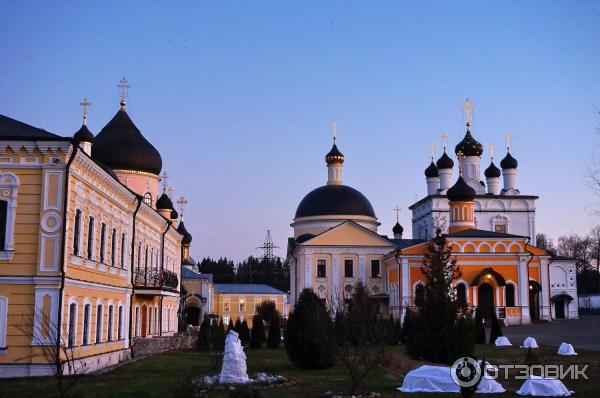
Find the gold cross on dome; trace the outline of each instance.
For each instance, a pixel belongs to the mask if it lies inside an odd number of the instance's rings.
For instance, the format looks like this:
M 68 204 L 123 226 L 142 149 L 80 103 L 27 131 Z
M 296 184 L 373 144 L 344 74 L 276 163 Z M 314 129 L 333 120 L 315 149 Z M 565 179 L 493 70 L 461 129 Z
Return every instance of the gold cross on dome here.
M 169 185 L 166 189 L 167 193 L 170 198 L 172 197 L 173 189 L 174 191 L 173 186 Z
M 399 221 L 399 213 L 401 210 L 401 209 L 398 205 L 393 209 L 396 213 L 396 217 L 398 223 Z
M 163 192 L 167 190 L 167 181 L 169 177 L 167 172 L 165 170 L 162 175 L 160 175 L 161 180 L 163 184 Z
M 433 143 L 429 145 L 429 147 L 431 155 L 432 161 L 433 161 L 435 154 L 435 143 L 434 145 Z
M 494 144 L 490 144 L 489 146 L 489 150 L 491 157 L 492 162 L 494 158 L 495 146 Z
M 442 132 L 441 137 L 440 135 L 442 142 L 443 147 L 445 151 L 445 149 L 447 145 L 448 139 L 448 134 L 446 132 Z
M 87 99 L 85 96 L 82 102 L 80 102 L 80 106 L 82 106 L 83 110 L 83 124 L 85 125 L 87 121 L 87 109 L 91 104 Z
M 121 98 L 121 109 L 123 110 L 125 109 L 127 93 L 129 88 L 132 87 L 127 83 L 129 83 L 127 79 L 124 77 L 118 82 L 120 83 L 116 86 L 120 89 L 119 90 Z
M 331 125 L 332 127 L 333 137 L 334 145 L 336 141 L 336 136 L 337 124 L 335 120 L 333 120 Z
M 512 137 L 511 133 L 507 132 L 504 137 L 505 139 L 507 150 L 511 149 L 510 148 L 511 141 Z
M 185 204 L 186 206 L 188 202 L 183 196 L 176 202 L 179 204 L 180 208 L 180 212 L 181 220 L 183 220 L 184 210 Z
M 463 104 L 462 108 L 464 113 L 465 119 L 467 125 L 470 125 L 472 118 L 473 106 L 471 101 L 467 98 Z

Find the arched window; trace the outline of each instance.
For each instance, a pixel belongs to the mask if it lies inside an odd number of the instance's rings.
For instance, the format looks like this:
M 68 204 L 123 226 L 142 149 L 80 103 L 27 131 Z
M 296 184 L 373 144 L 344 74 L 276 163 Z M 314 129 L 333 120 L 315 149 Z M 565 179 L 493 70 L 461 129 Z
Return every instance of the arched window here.
M 108 321 L 107 340 L 109 342 L 113 340 L 113 308 L 115 308 L 111 305 L 109 306 L 108 315 Z
M 82 214 L 81 210 L 77 209 L 76 211 L 74 223 L 73 238 L 73 254 L 75 255 L 79 255 L 80 253 L 80 247 L 81 225 L 81 220 Z
M 424 286 L 422 283 L 418 283 L 415 288 L 415 305 L 419 306 L 423 305 L 425 293 Z
M 139 316 L 139 307 L 136 307 L 135 314 L 135 321 L 134 336 L 137 337 L 138 337 Z
M 90 317 L 91 305 L 87 303 L 84 307 L 83 331 L 82 344 L 84 346 L 89 344 L 90 343 L 89 336 L 90 330 L 89 332 L 90 324 Z
M 151 308 L 149 308 L 148 313 L 148 326 L 149 334 L 152 334 L 153 332 L 153 321 L 152 323 L 153 317 L 153 313 Z
M 466 287 L 464 283 L 460 283 L 455 286 L 456 293 L 456 297 L 461 306 L 466 306 L 467 302 Z
M 506 302 L 506 306 L 509 307 L 514 307 L 515 305 L 515 289 L 513 284 L 509 283 L 507 283 L 505 287 Z
M 123 307 L 121 306 L 119 306 L 118 311 L 118 325 L 117 336 L 118 340 L 124 339 L 123 338 Z
M 148 192 L 144 194 L 144 201 L 148 206 L 152 206 L 152 197 L 151 193 Z
M 69 307 L 69 316 L 68 339 L 68 347 L 73 347 L 75 344 L 76 329 L 77 305 L 76 303 L 71 303 Z
M 106 227 L 107 227 L 105 223 L 102 223 L 101 226 L 100 248 L 100 261 L 101 263 L 105 263 L 106 241 Z
M 125 256 L 126 250 L 126 237 L 124 233 L 123 232 L 121 239 L 121 268 L 124 269 L 125 269 L 125 265 L 126 259 L 125 260 L 126 254 Z
M 102 334 L 103 310 L 102 304 L 99 304 L 97 307 L 96 331 L 95 343 L 97 344 L 101 342 L 102 338 Z
M 111 245 L 111 260 L 110 265 L 114 267 L 116 266 L 115 259 L 117 247 L 117 243 L 116 242 L 117 238 L 117 234 L 116 229 L 112 228 Z
M 89 217 L 88 227 L 87 248 L 87 258 L 89 259 L 93 259 L 93 255 L 94 247 L 93 248 L 94 240 L 94 219 L 93 217 Z
M 158 307 L 155 307 L 154 309 L 155 319 L 155 323 L 154 327 L 155 333 L 158 333 L 159 329 L 158 328 Z

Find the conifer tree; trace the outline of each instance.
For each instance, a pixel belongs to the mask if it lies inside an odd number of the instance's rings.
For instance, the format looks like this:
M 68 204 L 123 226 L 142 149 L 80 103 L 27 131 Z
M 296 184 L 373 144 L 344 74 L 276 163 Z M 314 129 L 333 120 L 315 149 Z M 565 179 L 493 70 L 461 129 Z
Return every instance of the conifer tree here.
M 197 349 L 200 351 L 208 351 L 210 347 L 210 329 L 211 327 L 210 322 L 207 318 L 202 322 L 198 336 L 197 345 Z
M 280 316 L 277 312 L 276 312 L 272 317 L 269 325 L 269 329 L 267 341 L 267 348 L 278 348 L 280 344 L 281 340 Z
M 480 344 L 485 344 L 486 340 L 485 324 L 484 321 L 481 311 L 478 307 L 475 312 L 475 320 L 474 320 L 476 328 L 476 338 L 475 343 Z
M 263 343 L 266 341 L 264 325 L 263 324 L 263 319 L 260 314 L 256 314 L 253 318 L 253 323 L 250 340 L 250 347 L 254 349 L 258 349 L 262 347 Z
M 474 325 L 469 312 L 461 306 L 454 292 L 453 285 L 454 281 L 460 278 L 462 273 L 453 257 L 445 235 L 438 229 L 435 236 L 430 243 L 420 270 L 426 279 L 421 300 L 417 303 L 418 311 L 411 320 L 410 332 L 407 337 L 407 351 L 413 358 L 417 358 L 445 363 L 453 363 L 459 356 L 472 356 L 474 349 Z
M 241 344 L 244 346 L 248 345 L 250 338 L 250 332 L 247 321 L 244 319 L 241 324 L 241 328 L 240 335 Z
M 286 351 L 291 362 L 297 367 L 315 369 L 331 367 L 335 361 L 336 343 L 332 317 L 324 302 L 316 295 L 312 289 L 308 288 L 302 291 L 288 319 L 284 340 Z
M 490 341 L 489 339 L 490 344 L 495 344 L 496 339 L 501 336 L 503 336 L 503 334 L 501 324 L 499 320 L 496 315 L 497 314 L 493 314 L 491 327 L 490 336 Z
M 238 334 L 238 336 L 241 332 L 241 322 L 239 318 L 235 321 L 234 329 Z
M 233 330 L 235 330 L 234 324 L 232 320 L 230 319 L 227 327 L 226 334 L 230 331 Z

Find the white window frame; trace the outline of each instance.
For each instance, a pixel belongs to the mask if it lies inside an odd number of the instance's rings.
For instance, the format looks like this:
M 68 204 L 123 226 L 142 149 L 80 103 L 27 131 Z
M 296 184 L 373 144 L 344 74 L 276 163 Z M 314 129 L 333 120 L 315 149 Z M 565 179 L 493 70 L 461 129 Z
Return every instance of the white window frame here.
M 82 315 L 82 328 L 81 341 L 81 345 L 84 346 L 84 342 L 83 341 L 84 337 L 85 325 L 84 326 L 85 318 L 85 309 L 86 305 L 89 305 L 90 310 L 89 311 L 89 316 L 87 322 L 88 323 L 87 328 L 88 335 L 87 338 L 87 342 L 86 346 L 93 344 L 91 340 L 92 312 L 92 300 L 88 298 L 87 298 L 85 299 L 84 299 Z
M 7 202 L 7 210 L 5 236 L 5 249 L 0 251 L 0 260 L 5 260 L 9 261 L 13 259 L 14 251 L 14 230 L 16 215 L 18 192 L 20 184 L 18 177 L 12 173 L 0 173 L 0 191 L 4 191 L 8 194 L 0 199 Z
M 6 340 L 8 320 L 8 298 L 0 295 L 0 355 L 5 355 L 7 347 Z

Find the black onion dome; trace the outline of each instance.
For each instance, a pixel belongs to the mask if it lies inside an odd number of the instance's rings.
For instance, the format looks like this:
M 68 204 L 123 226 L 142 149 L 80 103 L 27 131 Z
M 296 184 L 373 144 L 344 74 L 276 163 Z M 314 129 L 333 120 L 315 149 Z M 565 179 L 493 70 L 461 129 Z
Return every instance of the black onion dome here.
M 484 172 L 485 177 L 488 178 L 500 177 L 501 175 L 501 170 L 495 165 L 493 161 L 491 161 L 490 165 L 489 165 Z
M 455 148 L 455 153 L 458 155 L 461 151 L 463 156 L 481 156 L 483 152 L 483 145 L 473 138 L 472 134 L 471 134 L 469 126 L 467 124 L 467 131 L 462 141 L 457 144 Z
M 452 202 L 467 201 L 472 201 L 476 195 L 476 191 L 470 186 L 465 181 L 462 176 L 459 176 L 458 180 L 453 186 L 448 189 L 447 194 L 448 199 Z
M 393 229 L 393 234 L 396 235 L 401 235 L 403 232 L 403 228 L 398 221 L 394 226 Z
M 438 169 L 452 169 L 454 166 L 454 161 L 449 157 L 445 151 L 444 151 L 443 155 L 438 159 L 436 165 Z
M 162 168 L 162 159 L 159 152 L 156 149 L 141 133 L 129 117 L 125 110 L 121 109 L 96 137 L 92 149 L 92 157 L 105 163 L 115 170 L 128 170 L 139 171 L 159 175 Z
M 179 226 L 178 224 L 177 231 L 183 236 L 182 243 L 183 244 L 190 244 L 192 240 L 192 237 L 190 233 L 186 229 L 183 221 L 180 221 Z
M 168 195 L 164 192 L 159 198 L 156 203 L 156 208 L 159 209 L 166 209 L 173 210 L 174 207 L 172 202 Z
M 435 177 L 439 177 L 439 174 L 438 169 L 432 160 L 430 164 L 425 170 L 425 176 L 428 178 Z
M 79 130 L 75 133 L 73 138 L 79 142 L 92 142 L 94 141 L 94 137 L 93 133 L 91 133 L 87 126 L 88 125 L 83 124 Z
M 170 219 L 172 220 L 176 220 L 178 217 L 178 212 L 174 209 L 172 209 Z
M 511 155 L 509 151 L 508 151 L 506 155 L 502 160 L 500 164 L 501 168 L 504 169 L 515 169 L 518 167 L 518 163 L 516 159 Z
M 339 150 L 337 146 L 334 141 L 334 143 L 330 151 L 326 154 L 325 159 L 327 163 L 327 164 L 331 164 L 338 163 L 340 164 L 344 162 L 344 156 Z
M 362 216 L 375 217 L 374 209 L 368 199 L 359 191 L 351 187 L 343 185 L 326 185 L 315 189 L 307 194 L 301 201 L 295 213 L 295 218 L 312 216 L 329 215 L 358 215 Z

